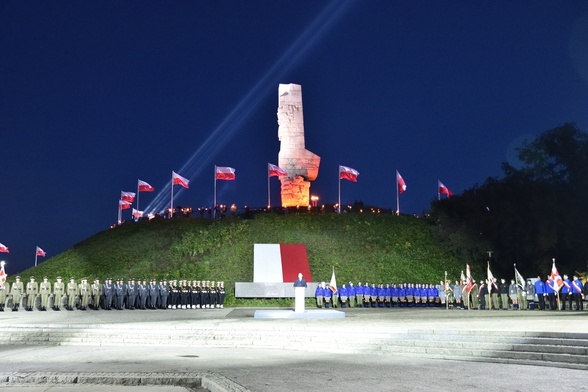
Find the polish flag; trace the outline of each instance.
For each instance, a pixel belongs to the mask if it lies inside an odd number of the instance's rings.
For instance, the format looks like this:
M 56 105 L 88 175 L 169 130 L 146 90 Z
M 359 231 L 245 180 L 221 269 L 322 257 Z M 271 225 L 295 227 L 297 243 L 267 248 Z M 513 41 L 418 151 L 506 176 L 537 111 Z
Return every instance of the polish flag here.
M 180 185 L 185 188 L 188 189 L 189 189 L 189 180 L 176 173 L 173 170 L 172 172 L 172 184 L 175 185 Z
M 4 284 L 6 281 L 8 275 L 6 273 L 4 267 L 4 263 L 3 261 L 0 265 L 0 284 Z
M 333 269 L 332 276 L 329 285 L 329 287 L 332 292 L 335 293 L 339 290 L 337 290 L 337 285 L 336 280 L 334 268 Z
M 36 256 L 44 257 L 46 256 L 46 252 L 41 248 L 37 246 L 36 249 Z
M 236 176 L 235 172 L 236 172 L 234 168 L 230 167 L 225 167 L 215 166 L 216 175 L 216 179 L 219 180 L 235 180 Z
M 298 273 L 302 273 L 304 277 L 310 283 L 312 280 L 305 244 L 254 244 L 254 273 L 253 282 L 258 283 L 275 282 L 273 283 L 293 282 L 297 279 Z
M 469 293 L 474 285 L 472 275 L 471 277 L 471 272 L 469 264 L 466 264 L 466 284 L 464 289 Z
M 151 220 L 155 218 L 155 214 L 153 213 L 149 213 L 147 217 L 148 217 L 148 220 Z
M 357 182 L 357 178 L 359 174 L 360 173 L 356 170 L 352 168 L 340 165 L 339 168 L 340 179 L 345 179 L 353 182 Z
M 404 180 L 398 171 L 396 171 L 396 179 L 399 192 L 401 195 L 407 188 L 407 187 Z
M 268 173 L 270 177 L 276 176 L 280 177 L 281 176 L 287 176 L 287 172 L 283 169 L 276 165 L 269 163 L 268 164 Z
M 154 188 L 149 184 L 148 183 L 141 180 L 138 180 L 138 191 L 141 192 L 153 192 L 154 190 Z
M 438 193 L 447 195 L 448 198 L 452 196 L 452 192 L 441 182 L 438 179 Z
M 7 247 L 1 243 L 0 244 L 0 253 L 9 253 L 9 251 L 8 247 Z
M 121 200 L 119 200 L 119 207 L 122 211 L 123 210 L 131 208 L 131 203 L 127 201 Z
M 136 193 L 131 192 L 127 192 L 121 191 L 121 200 L 124 201 L 132 203 L 134 201 L 136 194 Z
M 143 217 L 143 211 L 140 211 L 133 208 L 132 211 L 132 216 L 135 218 L 139 218 Z
M 555 291 L 559 291 L 564 284 L 563 280 L 560 275 L 555 265 L 555 261 L 553 260 L 552 268 L 550 277 L 553 282 L 553 288 Z

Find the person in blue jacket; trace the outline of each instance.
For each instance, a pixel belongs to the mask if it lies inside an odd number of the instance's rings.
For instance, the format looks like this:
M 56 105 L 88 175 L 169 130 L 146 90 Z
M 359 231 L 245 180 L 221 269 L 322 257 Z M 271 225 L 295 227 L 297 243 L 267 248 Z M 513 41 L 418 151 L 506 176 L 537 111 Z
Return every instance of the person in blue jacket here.
M 564 274 L 563 279 L 563 286 L 561 287 L 560 294 L 561 306 L 561 310 L 565 310 L 566 306 L 566 301 L 569 300 L 570 304 L 570 310 L 572 310 L 571 308 L 572 300 L 570 295 L 571 283 L 568 277 L 568 275 Z
M 583 285 L 581 281 L 578 277 L 579 276 L 574 275 L 573 277 L 573 281 L 571 283 L 571 293 L 573 301 L 576 303 L 576 310 L 579 311 L 583 310 L 583 301 L 582 299 Z M 570 302 L 570 310 L 572 310 L 572 302 Z
M 354 284 L 350 280 L 348 288 L 348 293 L 349 307 L 351 308 L 355 307 L 356 291 Z
M 547 277 L 545 283 L 545 292 L 547 296 L 548 301 L 550 310 L 555 310 L 557 309 L 556 302 L 556 294 L 554 288 L 554 283 L 550 275 L 547 275 Z
M 346 284 L 343 283 L 341 288 L 338 291 L 339 298 L 341 302 L 341 306 L 342 308 L 346 308 L 347 307 L 348 295 L 349 297 L 348 288 L 347 289 Z
M 317 308 L 322 308 L 323 306 L 324 298 L 325 282 L 321 282 L 317 287 L 315 291 L 315 299 L 316 297 Z
M 329 287 L 325 287 L 323 294 L 325 302 L 325 308 L 329 308 L 331 304 L 332 292 L 330 288 Z
M 539 309 L 541 310 L 545 310 L 545 296 L 547 295 L 545 285 L 540 276 L 537 276 L 537 279 L 534 284 L 535 288 L 535 292 L 537 296 L 538 300 Z

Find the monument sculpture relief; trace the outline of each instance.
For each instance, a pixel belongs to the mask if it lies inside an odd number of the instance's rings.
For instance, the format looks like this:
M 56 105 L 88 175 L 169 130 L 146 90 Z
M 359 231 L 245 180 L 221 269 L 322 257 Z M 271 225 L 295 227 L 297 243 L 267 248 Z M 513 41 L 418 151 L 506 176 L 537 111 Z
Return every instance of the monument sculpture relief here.
M 306 207 L 310 205 L 310 181 L 317 179 L 320 161 L 319 156 L 305 149 L 305 141 L 302 98 L 301 86 L 296 84 L 279 84 L 279 102 L 277 115 L 278 119 L 278 137 L 281 143 L 278 157 L 279 161 L 278 165 L 287 172 L 287 176 L 280 177 L 281 185 L 281 199 L 283 207 Z

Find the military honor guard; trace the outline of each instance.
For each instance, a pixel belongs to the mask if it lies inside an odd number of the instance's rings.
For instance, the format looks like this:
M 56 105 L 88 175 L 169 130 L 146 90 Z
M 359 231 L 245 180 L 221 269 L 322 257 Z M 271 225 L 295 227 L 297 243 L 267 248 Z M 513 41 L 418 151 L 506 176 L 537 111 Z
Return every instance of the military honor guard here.
M 180 298 L 180 288 L 177 283 L 177 280 L 171 280 L 169 286 L 169 303 L 168 307 L 172 309 L 176 309 L 178 305 L 179 306 L 181 307 Z
M 152 279 L 147 287 L 148 300 L 147 307 L 150 309 L 156 309 L 157 307 L 158 300 L 159 294 L 159 288 L 155 279 Z
M 210 284 L 210 292 L 209 294 L 210 308 L 214 308 L 217 307 L 218 303 L 218 289 L 215 283 L 215 281 L 211 281 Z
M 200 290 L 201 292 L 201 285 L 200 281 L 193 281 L 191 287 L 191 299 L 192 307 L 195 309 L 200 309 L 201 307 L 200 299 L 201 295 Z
M 140 309 L 145 310 L 146 308 L 148 293 L 148 287 L 146 279 L 142 279 L 144 280 L 139 280 L 137 286 L 137 307 Z
M 71 277 L 66 287 L 66 291 L 68 298 L 68 304 L 66 308 L 67 310 L 72 311 L 73 311 L 76 305 L 76 301 L 77 297 L 79 294 L 79 287 L 77 283 L 76 285 L 75 278 Z
M 209 286 L 210 282 L 208 281 L 201 281 L 203 282 L 203 286 L 201 292 L 201 298 L 200 300 L 201 304 L 201 308 L 210 308 L 210 302 L 209 292 L 210 288 Z
M 104 284 L 102 285 L 103 309 L 107 310 L 111 310 L 112 308 L 113 301 L 115 292 L 113 283 L 111 278 L 107 277 Z
M 12 297 L 13 305 L 12 311 L 18 311 L 24 290 L 24 285 L 22 281 L 21 283 L 21 279 L 19 275 L 15 277 L 15 282 L 12 284 L 10 293 Z
M 51 293 L 51 284 L 49 281 L 47 276 L 44 276 L 43 280 L 40 284 L 39 286 L 39 290 L 41 297 L 41 306 L 40 310 L 42 311 L 46 311 Z
M 89 306 L 91 297 L 91 286 L 88 282 L 88 278 L 84 277 L 79 285 L 79 294 L 81 298 L 80 310 L 86 311 Z
M 347 307 L 347 303 L 349 296 L 348 289 L 346 285 L 346 284 L 343 283 L 341 288 L 338 290 L 342 308 L 346 308 Z
M 37 282 L 35 281 L 35 277 L 31 276 L 29 281 L 26 286 L 27 301 L 27 305 L 25 309 L 25 310 L 30 311 L 32 311 L 34 307 L 36 297 L 39 291 L 39 286 Z
M 9 295 L 9 291 L 10 287 L 9 283 L 5 282 L 3 279 L 1 282 L 0 280 L 0 312 L 3 312 L 5 307 L 8 307 L 7 303 Z
M 160 280 L 159 287 L 159 305 L 161 309 L 167 309 L 168 307 L 168 299 L 170 291 L 170 289 L 166 279 L 162 279 L 164 280 Z
M 126 287 L 123 282 L 123 279 L 117 279 L 116 283 L 114 285 L 114 297 L 115 309 L 119 310 L 123 310 L 124 304 Z
M 53 310 L 55 311 L 59 311 L 61 306 L 62 306 L 62 301 L 65 295 L 65 284 L 62 280 L 62 276 L 57 276 L 56 281 L 53 285 L 53 294 L 54 298 L 53 305 Z
M 90 307 L 94 310 L 99 310 L 100 306 L 100 302 L 103 296 L 103 287 L 100 283 L 100 281 L 97 277 L 93 282 L 91 286 L 91 302 Z

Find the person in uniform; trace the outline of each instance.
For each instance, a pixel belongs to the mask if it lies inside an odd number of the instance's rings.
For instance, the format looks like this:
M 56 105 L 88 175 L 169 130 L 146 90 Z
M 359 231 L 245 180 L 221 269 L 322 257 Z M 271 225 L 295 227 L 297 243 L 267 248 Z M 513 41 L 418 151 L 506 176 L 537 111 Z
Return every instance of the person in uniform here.
M 356 307 L 362 307 L 363 305 L 364 288 L 363 287 L 361 281 L 359 281 L 356 287 Z
M 535 308 L 535 296 L 536 292 L 535 291 L 535 287 L 533 284 L 530 279 L 528 279 L 526 285 L 525 289 L 527 302 L 530 310 L 534 310 Z
M 80 310 L 85 311 L 88 307 L 90 303 L 91 297 L 91 286 L 88 282 L 88 278 L 84 277 L 79 285 L 79 294 L 81 297 L 81 301 Z
M 180 286 L 181 307 L 182 309 L 186 309 L 191 307 L 189 302 L 190 292 L 190 288 L 187 282 L 187 280 L 182 280 Z
M 148 293 L 148 287 L 146 279 L 141 280 L 138 280 L 137 289 L 137 305 L 139 309 L 145 310 L 146 308 Z
M 462 309 L 462 287 L 457 279 L 456 278 L 455 283 L 453 286 L 453 297 L 454 295 L 456 309 Z
M 159 289 L 155 279 L 151 279 L 150 283 L 147 288 L 148 296 L 149 300 L 147 306 L 150 309 L 156 309 L 157 307 L 157 303 L 159 295 Z
M 112 283 L 112 279 L 108 276 L 105 282 L 102 286 L 103 306 L 104 310 L 111 310 L 112 308 L 113 299 L 114 295 L 114 286 Z
M 322 308 L 324 299 L 325 282 L 321 282 L 321 284 L 319 284 L 315 290 L 315 296 L 316 300 L 317 308 Z
M 511 283 L 509 286 L 509 296 L 513 305 L 513 309 L 518 309 L 518 290 L 517 285 L 514 280 L 515 279 L 511 279 Z
M 535 290 L 536 296 L 537 294 L 538 304 L 539 310 L 545 310 L 545 301 L 546 291 L 544 282 L 542 281 L 540 276 L 537 276 L 537 279 L 534 284 Z
M 100 283 L 100 280 L 97 278 L 95 278 L 91 286 L 91 301 L 90 308 L 97 311 L 100 307 L 100 302 L 103 296 L 103 287 Z M 105 308 L 104 304 L 103 303 L 103 308 Z
M 12 311 L 18 311 L 20 304 L 23 292 L 24 292 L 24 285 L 22 281 L 21 283 L 21 279 L 19 275 L 15 277 L 15 282 L 12 284 L 10 294 L 12 295 L 13 305 Z
M 332 290 L 329 288 L 331 287 L 326 287 L 326 283 L 324 281 L 323 283 L 325 288 L 323 292 L 323 296 L 325 303 L 325 308 L 329 308 L 331 306 Z
M 224 303 L 226 294 L 224 285 L 224 281 L 220 281 L 218 287 L 218 302 L 219 308 L 223 309 L 224 307 Z
M 31 276 L 29 281 L 26 286 L 27 301 L 27 305 L 25 309 L 25 310 L 30 311 L 32 311 L 34 307 L 36 297 L 39 291 L 39 286 L 37 282 L 35 281 L 35 277 Z
M 132 278 L 127 281 L 127 285 L 123 287 L 125 287 L 125 308 L 130 310 L 134 310 L 137 306 L 137 302 L 138 288 L 137 284 L 135 282 L 134 278 Z
M 51 284 L 48 280 L 48 276 L 44 276 L 43 280 L 40 284 L 39 287 L 39 291 L 41 295 L 41 306 L 40 310 L 42 311 L 46 311 L 50 295 L 51 295 Z
M 193 283 L 191 293 L 191 301 L 193 308 L 200 309 L 201 307 L 200 299 L 201 297 L 201 282 L 199 281 L 193 281 Z
M 339 299 L 339 288 L 335 286 L 333 291 L 333 289 L 332 288 L 331 301 L 331 305 L 333 308 L 337 308 L 338 307 Z
M 353 308 L 355 307 L 356 293 L 356 289 L 352 281 L 349 282 L 348 291 L 349 308 Z
M 118 279 L 114 285 L 114 293 L 115 309 L 119 310 L 123 310 L 125 294 L 126 287 L 125 286 L 122 279 Z
M 348 290 L 346 284 L 343 283 L 341 288 L 339 290 L 339 297 L 341 301 L 341 306 L 342 308 L 346 308 L 347 306 L 347 302 L 349 294 L 348 295 Z
M 4 280 L 0 280 L 0 312 L 3 312 L 5 307 L 7 307 L 7 302 L 10 290 L 10 285 Z
M 579 311 L 583 310 L 583 301 L 582 299 L 583 285 L 581 281 L 576 274 L 575 276 L 574 274 L 571 284 L 571 291 L 572 299 L 576 304 L 576 310 Z M 570 303 L 570 310 L 572 310 L 572 303 Z
M 475 279 L 472 279 L 473 284 L 470 291 L 471 297 L 470 305 L 470 309 L 479 309 L 479 295 L 478 297 L 479 292 L 479 288 Z
M 554 283 L 550 275 L 546 275 L 545 288 L 545 292 L 546 292 L 550 310 L 555 310 L 557 309 L 556 300 L 556 294 L 554 288 Z
M 168 307 L 175 309 L 177 308 L 179 298 L 180 290 L 179 286 L 177 284 L 177 280 L 172 280 L 171 279 L 169 289 L 170 287 L 170 304 Z
M 501 309 L 504 310 L 508 310 L 509 308 L 509 286 L 506 282 L 504 278 L 502 278 L 500 283 L 498 287 L 498 293 L 500 294 L 501 304 Z
M 53 310 L 58 312 L 61 308 L 63 299 L 65 295 L 65 284 L 63 281 L 61 276 L 56 277 L 56 281 L 53 286 L 53 291 L 54 299 Z
M 159 304 L 161 309 L 167 309 L 168 307 L 168 299 L 170 291 L 170 289 L 166 279 L 164 279 L 160 281 L 159 286 Z
M 406 290 L 406 286 L 404 283 L 400 283 L 398 289 L 398 303 L 399 307 L 406 307 L 407 305 Z
M 201 307 L 204 308 L 208 308 L 210 307 L 209 296 L 209 281 L 203 281 L 203 285 L 201 293 Z
M 211 281 L 210 284 L 210 295 L 209 293 L 210 301 L 210 307 L 212 308 L 216 308 L 218 303 L 218 289 L 215 283 L 215 281 Z
M 394 308 L 398 307 L 398 300 L 399 302 L 398 292 L 399 292 L 397 284 L 393 283 L 391 287 L 391 306 Z
M 496 278 L 493 278 L 491 283 L 489 285 L 489 290 L 491 285 L 491 296 L 492 304 L 491 308 L 495 310 L 496 310 L 500 309 L 499 300 L 499 286 L 498 286 Z
M 76 304 L 76 299 L 79 294 L 79 287 L 77 283 L 76 285 L 75 278 L 71 277 L 69 282 L 66 287 L 67 297 L 68 295 L 68 305 L 66 309 L 70 311 L 73 311 Z

